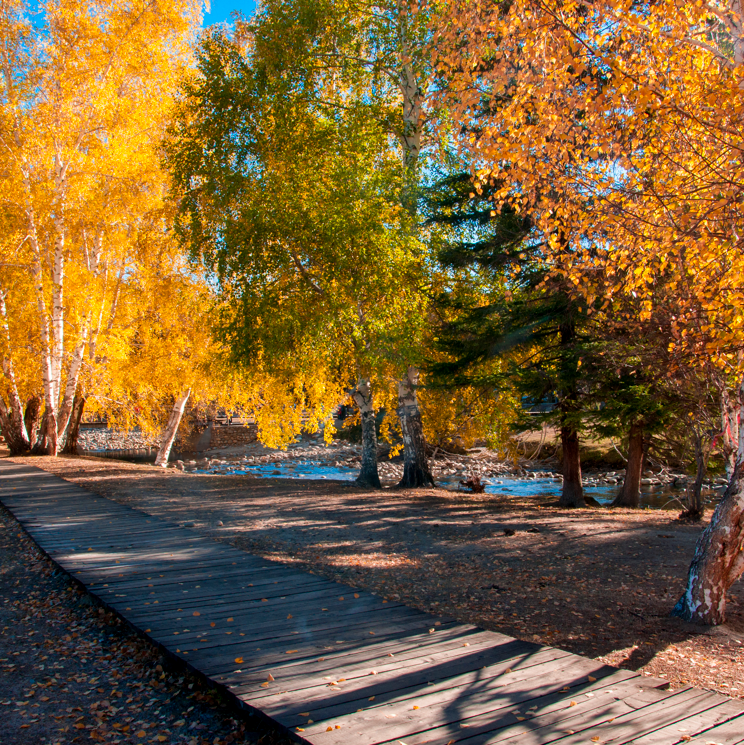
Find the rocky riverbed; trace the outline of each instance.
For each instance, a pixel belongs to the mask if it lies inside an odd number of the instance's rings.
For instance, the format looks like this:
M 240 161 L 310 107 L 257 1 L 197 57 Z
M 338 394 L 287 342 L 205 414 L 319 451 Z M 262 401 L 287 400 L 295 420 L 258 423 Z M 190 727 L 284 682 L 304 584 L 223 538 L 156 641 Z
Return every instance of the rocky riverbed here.
M 177 460 L 170 466 L 186 472 L 222 474 L 251 474 L 265 478 L 280 477 L 354 481 L 361 463 L 361 449 L 358 445 L 337 441 L 327 445 L 311 442 L 301 442 L 290 445 L 286 451 L 268 449 L 258 444 L 209 453 L 200 458 Z M 558 494 L 562 478 L 555 461 L 505 461 L 497 454 L 485 448 L 476 448 L 463 455 L 437 452 L 430 461 L 435 482 L 446 488 L 463 489 L 461 482 L 478 477 L 490 493 L 521 493 Z M 642 480 L 643 506 L 679 509 L 686 490 L 692 484 L 692 477 L 666 468 L 646 471 Z M 623 470 L 595 469 L 584 472 L 584 485 L 587 495 L 602 504 L 613 500 L 624 480 Z M 402 478 L 403 462 L 382 455 L 378 467 L 383 486 L 393 486 Z M 726 485 L 726 479 L 712 478 L 705 482 L 705 492 L 709 501 L 715 499 Z

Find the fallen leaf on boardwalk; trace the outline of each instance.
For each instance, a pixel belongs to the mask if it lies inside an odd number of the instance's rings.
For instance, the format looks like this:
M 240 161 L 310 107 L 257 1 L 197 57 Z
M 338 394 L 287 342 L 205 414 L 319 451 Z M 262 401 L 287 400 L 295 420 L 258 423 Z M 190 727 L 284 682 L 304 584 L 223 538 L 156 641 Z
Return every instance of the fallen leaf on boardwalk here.
M 216 626 L 215 622 L 211 622 L 210 625 L 210 627 L 214 627 Z
M 335 725 L 335 729 L 339 729 L 342 727 L 339 725 Z
M 517 720 L 521 721 L 525 721 L 526 719 L 526 717 L 522 717 L 522 716 L 515 715 L 517 719 Z
M 199 616 L 201 615 L 200 612 L 196 611 L 194 613 L 193 611 L 193 616 Z
M 299 716 L 308 717 L 310 716 L 310 713 L 308 712 L 300 712 Z
M 565 733 L 571 735 L 575 733 L 575 731 L 573 730 L 566 730 Z
M 273 681 L 275 680 L 271 673 L 269 673 L 267 677 L 268 682 L 269 681 Z
M 590 675 L 588 677 L 588 681 L 592 683 L 595 682 L 596 682 L 597 678 Z
M 227 622 L 233 622 L 234 619 L 232 617 L 228 617 L 230 618 L 227 618 Z
M 262 597 L 261 602 L 268 602 L 268 599 L 264 598 L 263 599 Z
M 136 734 L 136 736 L 140 738 L 144 738 L 146 736 L 146 732 L 143 730 L 139 730 Z
M 299 650 L 295 649 L 293 650 L 288 650 L 284 653 L 286 654 L 289 654 L 298 653 Z
M 601 739 L 600 738 L 599 736 L 594 736 L 596 737 L 592 737 L 591 740 L 593 742 L 597 742 Z
M 415 705 L 411 708 L 413 708 L 413 710 L 418 710 L 419 708 L 419 706 Z
M 288 614 L 287 619 L 289 619 L 293 618 L 292 614 Z
M 505 670 L 505 674 L 511 673 L 512 672 L 512 668 L 508 668 Z
M 375 699 L 375 696 L 372 696 L 367 700 L 372 701 Z
M 569 706 L 570 707 L 576 706 L 577 704 L 578 703 L 574 701 L 570 701 Z
M 327 727 L 326 732 L 328 732 L 333 731 L 333 727 L 329 727 L 331 726 Z
M 303 729 L 305 728 L 298 727 L 295 729 L 300 732 L 306 731 Z
M 344 601 L 344 597 L 342 596 L 340 596 L 339 599 L 339 601 Z
M 235 659 L 235 663 L 239 663 L 237 664 L 243 663 L 243 661 L 244 661 L 242 657 L 238 657 L 236 658 Z
M 265 682 L 261 684 L 261 687 L 265 687 L 265 688 L 269 686 L 269 683 L 267 682 Z
M 570 687 L 568 686 L 564 686 L 561 690 L 561 692 L 568 692 L 570 689 Z

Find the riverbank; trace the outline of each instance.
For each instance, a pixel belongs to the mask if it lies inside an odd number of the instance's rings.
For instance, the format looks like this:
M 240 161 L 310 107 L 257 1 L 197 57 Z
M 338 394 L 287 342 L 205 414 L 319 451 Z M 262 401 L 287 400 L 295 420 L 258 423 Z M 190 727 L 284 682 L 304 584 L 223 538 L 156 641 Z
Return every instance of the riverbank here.
M 700 527 L 680 524 L 669 511 L 593 509 L 578 511 L 559 510 L 549 498 L 455 493 L 439 489 L 369 492 L 341 482 L 257 478 L 245 475 L 203 475 L 106 460 L 78 458 L 23 459 L 104 496 L 198 530 L 205 534 L 273 560 L 293 563 L 321 575 L 469 623 L 590 656 L 611 664 L 668 679 L 671 686 L 695 685 L 744 699 L 744 588 L 740 582 L 732 588 L 727 626 L 713 630 L 691 627 L 668 618 L 668 612 L 681 591 Z

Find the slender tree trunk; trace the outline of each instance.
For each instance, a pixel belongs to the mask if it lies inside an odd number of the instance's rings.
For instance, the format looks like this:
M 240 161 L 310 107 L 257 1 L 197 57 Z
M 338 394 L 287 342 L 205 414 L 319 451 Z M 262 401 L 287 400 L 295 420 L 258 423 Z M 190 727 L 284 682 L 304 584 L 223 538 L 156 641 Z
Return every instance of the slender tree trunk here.
M 73 455 L 77 454 L 78 444 L 79 429 L 83 414 L 86 398 L 75 394 L 69 424 L 66 430 L 66 439 L 60 452 Z
M 586 506 L 583 490 L 580 457 L 580 443 L 578 433 L 572 424 L 563 424 L 561 428 L 562 460 L 563 484 L 559 504 L 563 507 L 577 508 Z
M 360 378 L 356 387 L 352 393 L 352 397 L 359 410 L 362 430 L 362 453 L 360 473 L 356 480 L 357 485 L 370 488 L 381 488 L 378 470 L 377 459 L 376 415 L 369 378 Z
M 679 518 L 683 520 L 700 521 L 704 516 L 704 506 L 702 496 L 702 488 L 704 479 L 706 474 L 709 455 L 709 449 L 705 447 L 703 436 L 700 432 L 696 432 L 694 442 L 696 469 L 696 475 L 695 480 L 691 488 L 688 488 L 687 497 L 687 509 L 680 514 Z
M 80 341 L 76 346 L 73 352 L 68 371 L 63 399 L 59 410 L 57 426 L 58 428 L 58 438 L 61 443 L 65 443 L 65 433 L 70 422 L 70 417 L 72 412 L 85 349 L 88 342 L 88 329 L 89 317 L 83 327 L 82 337 Z
M 155 462 L 155 466 L 167 467 L 168 460 L 173 443 L 185 408 L 191 393 L 191 389 L 187 389 L 176 401 L 171 412 L 169 419 L 162 436 L 159 450 Z
M 736 397 L 731 396 L 724 382 L 721 386 L 721 403 L 722 449 L 727 477 L 730 481 L 733 476 L 736 464 L 736 454 L 739 438 L 739 423 L 741 403 Z
M 689 621 L 717 626 L 725 621 L 726 597 L 729 588 L 744 573 L 744 428 L 740 425 L 736 469 L 727 489 L 715 510 L 709 524 L 699 537 L 689 571 L 684 592 L 672 611 L 672 615 Z M 744 380 L 742 380 L 739 393 L 740 401 L 744 393 Z
M 420 411 L 418 405 L 416 389 L 419 378 L 419 372 L 414 366 L 409 366 L 406 375 L 398 384 L 398 404 L 397 412 L 401 425 L 404 448 L 404 471 L 402 480 L 398 484 L 398 488 L 415 488 L 435 485 L 426 454 L 426 445 Z
M 611 506 L 636 508 L 640 507 L 640 490 L 644 457 L 644 433 L 642 424 L 634 422 L 630 425 L 629 438 L 629 451 L 625 477 L 622 489 L 620 493 L 613 502 Z
M 22 454 L 30 449 L 30 443 L 23 415 L 21 400 L 18 391 L 13 360 L 13 347 L 8 320 L 6 302 L 6 294 L 5 290 L 0 290 L 0 321 L 7 351 L 7 355 L 2 362 L 3 373 L 8 382 L 7 392 L 9 408 L 3 400 L 0 416 L 0 424 L 12 455 Z
M 37 432 L 40 416 L 41 400 L 39 396 L 34 395 L 30 397 L 26 404 L 24 416 L 24 422 L 29 442 L 31 449 L 35 446 L 37 439 Z
M 0 395 L 0 428 L 8 446 L 11 455 L 20 455 L 28 451 L 30 448 L 22 417 L 16 416 L 12 410 L 8 408 L 3 398 Z

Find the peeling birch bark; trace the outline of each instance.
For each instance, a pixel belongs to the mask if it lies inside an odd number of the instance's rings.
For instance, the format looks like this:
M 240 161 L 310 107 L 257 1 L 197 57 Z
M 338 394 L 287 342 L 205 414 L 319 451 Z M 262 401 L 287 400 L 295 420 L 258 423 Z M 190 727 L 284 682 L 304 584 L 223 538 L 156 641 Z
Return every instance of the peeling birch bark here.
M 362 451 L 360 472 L 355 483 L 363 487 L 380 489 L 381 485 L 378 471 L 377 458 L 376 415 L 371 387 L 369 378 L 360 378 L 356 387 L 352 392 L 352 397 L 359 410 L 362 430 Z
M 12 348 L 5 301 L 6 295 L 5 291 L 0 291 L 0 319 L 9 357 L 4 358 L 2 363 L 3 373 L 8 382 L 7 394 L 9 406 L 3 401 L 0 413 L 0 425 L 12 455 L 21 454 L 29 450 L 31 445 L 25 424 L 23 409 L 18 391 L 12 355 Z
M 711 625 L 719 625 L 725 621 L 726 599 L 729 588 L 744 573 L 744 427 L 740 426 L 736 469 L 727 489 L 716 508 L 709 524 L 699 537 L 688 575 L 685 590 L 672 611 L 672 615 L 688 621 Z M 739 392 L 740 401 L 744 392 L 744 380 L 742 380 Z
M 155 465 L 163 468 L 167 467 L 168 460 L 173 443 L 175 439 L 180 422 L 192 389 L 187 389 L 176 401 L 171 412 L 169 419 L 162 436 L 159 450 L 155 461 Z
M 612 507 L 625 507 L 636 508 L 640 506 L 640 492 L 644 455 L 644 436 L 643 427 L 640 423 L 634 422 L 630 425 L 628 461 L 622 489 L 620 493 L 612 503 Z
M 402 480 L 398 483 L 398 488 L 415 488 L 435 485 L 426 454 L 426 445 L 416 391 L 419 378 L 419 372 L 417 368 L 409 365 L 406 376 L 398 383 L 398 404 L 397 412 L 401 425 L 404 448 L 404 470 Z

